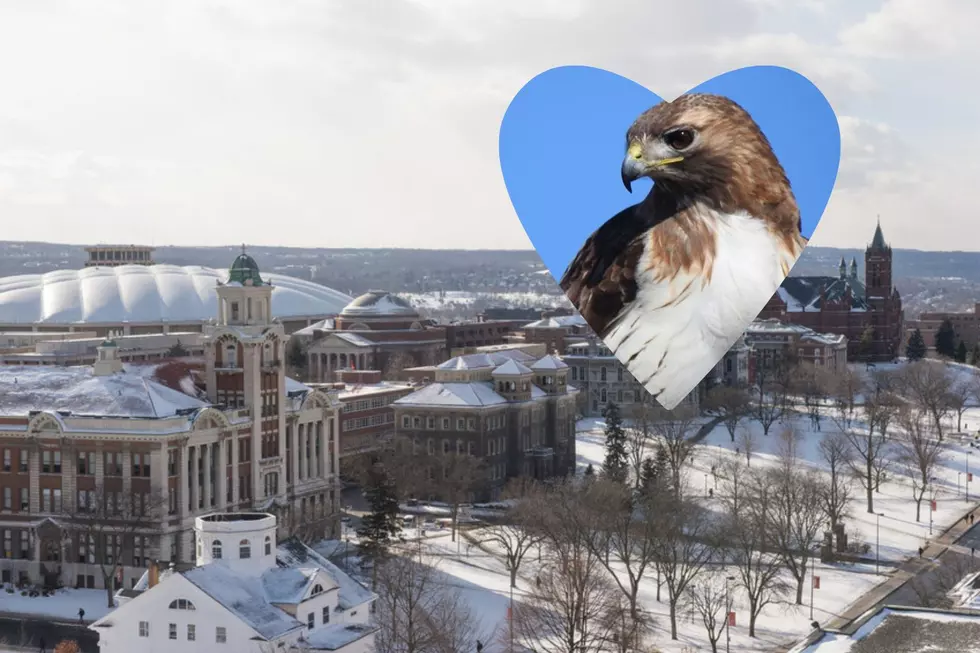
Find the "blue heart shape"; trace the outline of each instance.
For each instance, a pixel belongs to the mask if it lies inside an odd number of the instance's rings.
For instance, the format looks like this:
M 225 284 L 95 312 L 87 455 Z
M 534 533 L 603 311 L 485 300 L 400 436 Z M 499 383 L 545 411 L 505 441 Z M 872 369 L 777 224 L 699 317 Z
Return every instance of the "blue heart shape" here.
M 595 229 L 623 209 L 642 200 L 650 188 L 650 180 L 635 181 L 632 195 L 624 189 L 620 176 L 627 129 L 640 114 L 662 99 L 630 79 L 601 69 L 584 66 L 562 66 L 534 76 L 515 96 L 504 115 L 499 135 L 499 157 L 507 191 L 528 236 L 556 281 L 560 279 L 569 263 Z M 840 133 L 837 118 L 827 99 L 807 78 L 791 70 L 774 66 L 752 66 L 725 73 L 700 85 L 691 91 L 719 94 L 732 99 L 748 111 L 766 135 L 789 178 L 801 212 L 803 236 L 810 238 L 822 215 L 837 177 L 840 159 Z

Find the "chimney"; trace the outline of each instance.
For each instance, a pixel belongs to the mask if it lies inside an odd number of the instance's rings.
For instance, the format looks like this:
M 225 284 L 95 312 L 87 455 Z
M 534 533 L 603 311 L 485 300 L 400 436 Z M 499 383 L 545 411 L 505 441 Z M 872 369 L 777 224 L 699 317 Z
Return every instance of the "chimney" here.
M 159 583 L 159 566 L 158 561 L 154 560 L 150 562 L 149 571 L 149 577 L 148 588 L 152 588 Z

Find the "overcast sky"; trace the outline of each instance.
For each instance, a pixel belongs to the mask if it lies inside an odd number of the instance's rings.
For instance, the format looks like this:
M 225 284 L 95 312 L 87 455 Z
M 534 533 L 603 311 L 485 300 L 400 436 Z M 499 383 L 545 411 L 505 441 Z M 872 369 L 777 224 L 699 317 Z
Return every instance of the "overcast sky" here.
M 826 93 L 841 121 L 844 155 L 836 189 L 812 244 L 861 247 L 870 240 L 877 214 L 893 247 L 980 250 L 980 182 L 977 71 L 980 66 L 980 4 L 974 0 L 464 0 L 76 0 L 0 0 L 0 239 L 200 245 L 247 243 L 290 246 L 355 247 L 519 248 L 530 247 L 505 190 L 497 159 L 498 125 L 511 97 L 535 74 L 557 65 L 592 64 L 629 77 L 670 98 L 719 73 L 750 64 L 786 65 L 808 76 Z

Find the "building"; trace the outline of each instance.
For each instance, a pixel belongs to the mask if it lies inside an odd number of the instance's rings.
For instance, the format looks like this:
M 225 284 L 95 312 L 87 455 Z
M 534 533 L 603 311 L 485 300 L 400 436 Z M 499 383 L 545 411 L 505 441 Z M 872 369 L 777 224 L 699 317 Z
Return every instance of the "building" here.
M 73 366 L 94 364 L 98 354 L 98 348 L 106 338 L 92 337 L 85 332 L 51 335 L 43 333 L 29 333 L 33 345 L 16 348 L 0 349 L 0 365 L 50 365 Z M 203 357 L 205 349 L 205 335 L 199 332 L 172 332 L 165 334 L 122 335 L 114 334 L 110 336 L 117 346 L 117 358 L 124 363 L 138 363 L 156 361 L 174 357 Z
M 521 320 L 488 320 L 480 315 L 476 321 L 456 323 L 445 325 L 447 350 L 451 356 L 461 355 L 466 350 L 483 347 L 504 345 L 511 341 L 527 321 Z
M 0 331 L 27 331 L 56 333 L 76 331 L 94 332 L 97 337 L 104 338 L 111 332 L 132 335 L 179 332 L 203 332 L 206 324 L 215 317 L 218 282 L 228 282 L 228 271 L 195 266 L 153 265 L 124 265 L 116 267 L 97 267 L 0 278 Z M 270 274 L 265 277 L 273 283 L 272 313 L 288 334 L 339 312 L 352 300 L 347 295 L 312 282 L 282 275 Z
M 451 358 L 462 357 L 475 354 L 493 354 L 514 351 L 520 351 L 527 355 L 528 360 L 541 358 L 547 354 L 547 349 L 545 345 L 540 343 L 526 343 L 518 341 L 514 343 L 502 345 L 492 345 L 477 347 L 457 349 L 452 352 Z M 398 375 L 398 380 L 410 383 L 427 383 L 434 379 L 438 365 L 427 365 L 402 369 Z
M 933 651 L 964 652 L 974 650 L 980 635 L 980 613 L 968 610 L 919 608 L 915 607 L 886 606 L 870 611 L 842 630 L 815 630 L 790 650 L 789 653 L 843 653 L 909 651 Z
M 866 248 L 864 281 L 860 280 L 856 260 L 852 260 L 850 267 L 841 259 L 837 276 L 788 276 L 759 315 L 759 319 L 775 319 L 787 324 L 800 324 L 817 332 L 844 335 L 848 342 L 848 359 L 875 362 L 894 360 L 899 354 L 904 331 L 904 315 L 901 298 L 893 284 L 892 271 L 892 250 L 886 243 L 879 223 L 876 228 L 871 244 Z
M 84 248 L 89 257 L 83 266 L 87 267 L 113 267 L 127 265 L 155 265 L 152 254 L 156 249 L 152 247 L 132 245 L 98 245 Z
M 337 392 L 341 407 L 341 421 L 339 451 L 341 477 L 347 480 L 351 480 L 353 460 L 358 456 L 376 450 L 381 442 L 395 434 L 393 402 L 415 391 L 414 383 L 384 381 L 379 370 L 339 370 L 337 374 L 339 382 L 331 384 L 309 384 L 314 388 Z
M 293 537 L 278 543 L 276 516 L 253 512 L 205 514 L 195 519 L 195 564 L 161 568 L 153 562 L 132 589 L 117 592 L 117 608 L 88 627 L 99 634 L 99 648 L 104 651 L 224 651 L 244 653 L 327 651 L 335 653 L 373 653 L 376 627 L 370 620 L 375 595 L 337 567 Z
M 614 402 L 619 406 L 623 415 L 628 417 L 633 406 L 651 402 L 651 396 L 597 336 L 591 335 L 583 341 L 567 345 L 562 360 L 569 366 L 570 372 L 569 382 L 575 385 L 580 391 L 579 402 L 579 410 L 584 417 L 600 417 L 608 402 Z M 680 406 L 687 406 L 696 411 L 699 407 L 699 390 L 694 390 Z
M 929 353 L 935 353 L 935 338 L 938 331 L 943 322 L 948 320 L 953 327 L 956 342 L 963 341 L 970 351 L 980 340 L 980 303 L 976 303 L 972 312 L 955 313 L 951 312 L 931 312 L 919 314 L 918 319 L 906 321 L 902 349 L 903 354 L 912 333 L 917 329 L 921 332 Z
M 744 332 L 707 376 L 708 388 L 718 384 L 743 387 L 749 386 L 755 383 L 755 358 L 752 347 L 747 344 Z
M 848 340 L 843 334 L 821 334 L 797 324 L 785 324 L 773 319 L 753 321 L 745 331 L 742 340 L 752 350 L 756 367 L 761 366 L 770 370 L 776 360 L 790 358 L 797 362 L 811 364 L 831 370 L 840 370 L 847 366 Z
M 69 367 L 37 366 L 0 367 L 0 451 L 3 460 L 0 469 L 0 582 L 21 580 L 52 585 L 103 587 L 103 571 L 112 577 L 110 560 L 123 559 L 116 583 L 129 587 L 144 573 L 147 559 L 180 562 L 192 561 L 194 520 L 199 515 L 219 511 L 260 510 L 277 513 L 283 534 L 323 535 L 333 531 L 339 508 L 338 484 L 340 403 L 336 393 L 318 391 L 285 377 L 281 357 L 285 341 L 283 326 L 271 319 L 272 286 L 261 277 L 255 261 L 244 254 L 236 259 L 227 278 L 217 289 L 219 316 L 205 334 L 205 362 L 197 372 L 181 361 L 160 365 L 124 366 L 114 340 L 101 343 L 94 366 Z M 101 524 L 98 535 L 84 525 Z
M 581 316 L 576 313 L 571 315 L 562 315 L 546 317 L 524 325 L 523 330 L 524 336 L 523 341 L 529 343 L 540 343 L 545 345 L 549 353 L 559 354 L 566 351 L 568 345 L 576 342 L 580 342 L 593 333 L 589 326 Z
M 385 291 L 371 291 L 356 298 L 343 308 L 335 319 L 328 319 L 298 332 L 297 336 L 307 340 L 308 369 L 311 380 L 317 382 L 331 382 L 337 370 L 349 369 L 364 370 L 381 370 L 388 379 L 397 376 L 397 370 L 418 365 L 434 364 L 445 359 L 447 351 L 445 327 L 437 326 L 426 320 L 404 299 Z
M 523 323 L 555 316 L 571 315 L 575 312 L 570 308 L 553 308 L 549 309 L 535 308 L 488 307 L 478 315 L 478 319 L 488 321 L 502 320 L 505 321 L 514 321 Z
M 575 473 L 575 446 L 576 398 L 579 391 L 568 382 L 568 366 L 556 357 L 549 355 L 536 359 L 520 350 L 508 350 L 494 353 L 466 355 L 450 359 L 435 368 L 433 381 L 394 402 L 396 433 L 412 441 L 430 455 L 453 452 L 474 455 L 481 459 L 488 472 L 488 482 L 485 488 L 474 493 L 478 499 L 496 499 L 508 479 L 521 476 L 543 479 Z

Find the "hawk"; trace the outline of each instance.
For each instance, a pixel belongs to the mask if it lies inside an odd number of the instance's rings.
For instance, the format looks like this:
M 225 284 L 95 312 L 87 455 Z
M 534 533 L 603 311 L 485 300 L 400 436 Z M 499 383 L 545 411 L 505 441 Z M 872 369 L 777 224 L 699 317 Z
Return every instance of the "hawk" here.
M 621 167 L 622 182 L 631 193 L 631 181 L 649 176 L 655 184 L 644 200 L 616 214 L 591 235 L 566 270 L 559 284 L 585 320 L 636 378 L 666 409 L 673 409 L 703 379 L 772 297 L 805 247 L 799 210 L 787 177 L 770 144 L 750 115 L 734 101 L 718 95 L 692 93 L 656 105 L 639 116 L 626 133 L 627 151 Z

